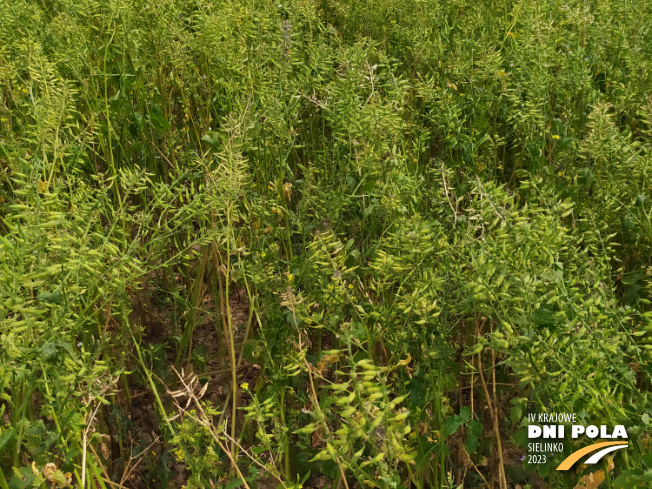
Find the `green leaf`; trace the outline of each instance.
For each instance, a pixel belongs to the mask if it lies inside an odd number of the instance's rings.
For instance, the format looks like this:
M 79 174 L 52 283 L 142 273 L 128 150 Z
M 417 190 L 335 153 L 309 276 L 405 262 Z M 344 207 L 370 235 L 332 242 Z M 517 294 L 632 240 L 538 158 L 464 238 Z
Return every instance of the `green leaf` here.
M 444 437 L 448 437 L 457 432 L 459 428 L 463 425 L 463 422 L 459 416 L 450 416 L 445 419 L 444 425 Z
M 460 416 L 459 414 L 460 420 L 464 423 L 468 423 L 471 419 L 471 412 L 470 407 L 466 406 L 465 406 L 460 409 Z
M 652 468 L 652 453 L 646 453 L 642 455 L 641 454 L 641 458 L 644 463 L 647 467 Z M 0 442 L 0 449 L 1 447 L 2 446 Z
M 483 426 L 481 422 L 474 420 L 467 424 L 467 429 L 468 433 L 467 438 L 465 442 L 465 446 L 469 454 L 474 453 L 477 448 L 479 436 L 482 434 Z
M 54 359 L 56 357 L 57 351 L 56 345 L 52 342 L 47 342 L 41 346 L 41 353 L 44 358 L 49 361 Z
M 59 470 L 55 472 L 50 476 L 52 481 L 56 481 L 62 487 L 64 486 L 66 482 L 66 478 L 63 473 Z
M 217 150 L 219 150 L 222 146 L 220 137 L 218 133 L 211 131 L 210 131 L 202 137 L 202 141 Z
M 163 133 L 168 131 L 171 127 L 170 123 L 163 115 L 162 110 L 159 106 L 155 105 L 150 115 L 150 119 L 152 124 L 159 133 Z
M 641 469 L 635 469 L 631 470 L 625 471 L 614 481 L 613 486 L 614 489 L 633 489 L 644 488 L 646 480 L 652 480 L 652 478 L 646 479 L 646 473 Z
M 42 293 L 37 296 L 37 302 L 50 303 L 59 305 L 63 305 L 63 295 L 59 290 L 54 292 L 50 292 Z
M 517 424 L 520 420 L 522 416 L 522 411 L 523 411 L 522 407 L 520 403 L 515 403 L 510 409 L 510 420 L 513 424 Z
M 243 482 L 241 478 L 238 478 L 226 484 L 225 489 L 235 489 L 235 488 L 240 486 L 243 485 Z
M 14 467 L 14 476 L 9 483 L 9 489 L 24 489 L 28 487 L 33 487 L 34 482 L 41 483 L 41 478 L 39 473 L 38 481 L 36 477 L 32 472 L 31 467 L 22 467 L 18 469 Z
M 0 437 L 0 452 L 4 446 L 10 441 L 13 436 L 15 432 L 15 428 L 8 428 L 8 429 L 4 431 Z

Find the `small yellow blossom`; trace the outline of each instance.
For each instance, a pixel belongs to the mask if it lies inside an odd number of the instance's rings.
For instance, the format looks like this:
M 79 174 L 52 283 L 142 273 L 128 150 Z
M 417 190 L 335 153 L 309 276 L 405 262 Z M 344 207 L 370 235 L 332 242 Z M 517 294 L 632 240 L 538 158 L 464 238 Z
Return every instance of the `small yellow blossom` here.
M 260 256 L 262 257 L 260 258 L 265 258 L 266 256 L 266 252 L 263 251 Z
M 559 140 L 560 138 L 560 136 L 555 134 L 555 135 L 552 136 L 552 139 L 555 140 Z
M 291 199 L 292 189 L 292 184 L 290 183 L 285 183 L 283 186 L 283 192 L 288 201 L 292 200 Z
M 288 273 L 287 276 L 289 281 L 293 281 L 294 279 L 294 275 L 292 273 Z
M 246 391 L 250 390 L 249 389 L 249 385 L 248 382 L 244 382 L 241 384 L 241 388 Z
M 349 284 L 348 287 L 349 289 L 353 289 L 354 285 L 353 287 L 353 284 Z

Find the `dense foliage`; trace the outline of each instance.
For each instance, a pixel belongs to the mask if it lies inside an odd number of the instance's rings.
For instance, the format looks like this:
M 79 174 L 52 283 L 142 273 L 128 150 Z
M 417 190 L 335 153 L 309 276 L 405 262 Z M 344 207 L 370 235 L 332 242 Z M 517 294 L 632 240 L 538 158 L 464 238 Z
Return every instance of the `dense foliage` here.
M 652 7 L 644 0 L 502 0 L 282 0 L 278 3 L 253 0 L 3 0 L 0 14 L 0 487 L 188 487 L 477 488 L 575 487 L 582 475 L 595 472 L 606 487 L 649 487 L 652 482 L 652 376 Z M 626 424 L 631 448 L 612 462 L 562 473 L 553 470 L 568 452 L 535 466 L 525 461 L 526 412 L 573 412 L 593 423 Z M 569 452 L 585 440 L 568 441 Z

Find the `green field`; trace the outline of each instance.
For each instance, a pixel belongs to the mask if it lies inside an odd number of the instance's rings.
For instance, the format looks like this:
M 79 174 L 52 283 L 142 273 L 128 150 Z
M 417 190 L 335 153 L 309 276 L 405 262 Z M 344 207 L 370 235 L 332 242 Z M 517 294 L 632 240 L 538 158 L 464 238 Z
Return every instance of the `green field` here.
M 285 489 L 633 489 L 652 488 L 652 6 L 647 0 L 130 0 L 0 0 L 0 489 L 80 487 L 84 489 L 158 488 Z M 568 471 L 555 470 L 566 457 L 603 436 L 529 440 L 528 415 L 573 413 L 581 425 L 625 426 L 628 446 L 592 464 L 577 463 Z M 560 442 L 564 448 L 532 456 L 531 442 Z

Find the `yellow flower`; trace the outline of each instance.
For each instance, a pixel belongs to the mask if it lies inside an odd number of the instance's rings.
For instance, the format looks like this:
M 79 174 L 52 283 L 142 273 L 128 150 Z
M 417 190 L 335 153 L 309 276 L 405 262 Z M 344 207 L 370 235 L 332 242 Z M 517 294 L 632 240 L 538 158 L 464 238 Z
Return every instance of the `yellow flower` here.
M 291 281 L 293 281 L 294 277 L 295 276 L 291 273 L 290 273 L 286 276 L 288 276 L 288 280 Z
M 283 186 L 283 191 L 288 201 L 292 200 L 291 199 L 292 189 L 292 184 L 290 183 L 285 183 Z
M 348 287 L 349 289 L 353 289 L 354 285 L 353 287 L 353 284 L 349 284 Z
M 559 140 L 560 138 L 560 136 L 555 134 L 555 135 L 552 136 L 552 139 L 555 140 Z
M 244 382 L 241 384 L 241 388 L 246 391 L 250 390 L 249 389 L 249 385 L 248 382 Z
M 260 258 L 265 258 L 266 256 L 266 252 L 263 251 L 260 256 L 262 257 Z

